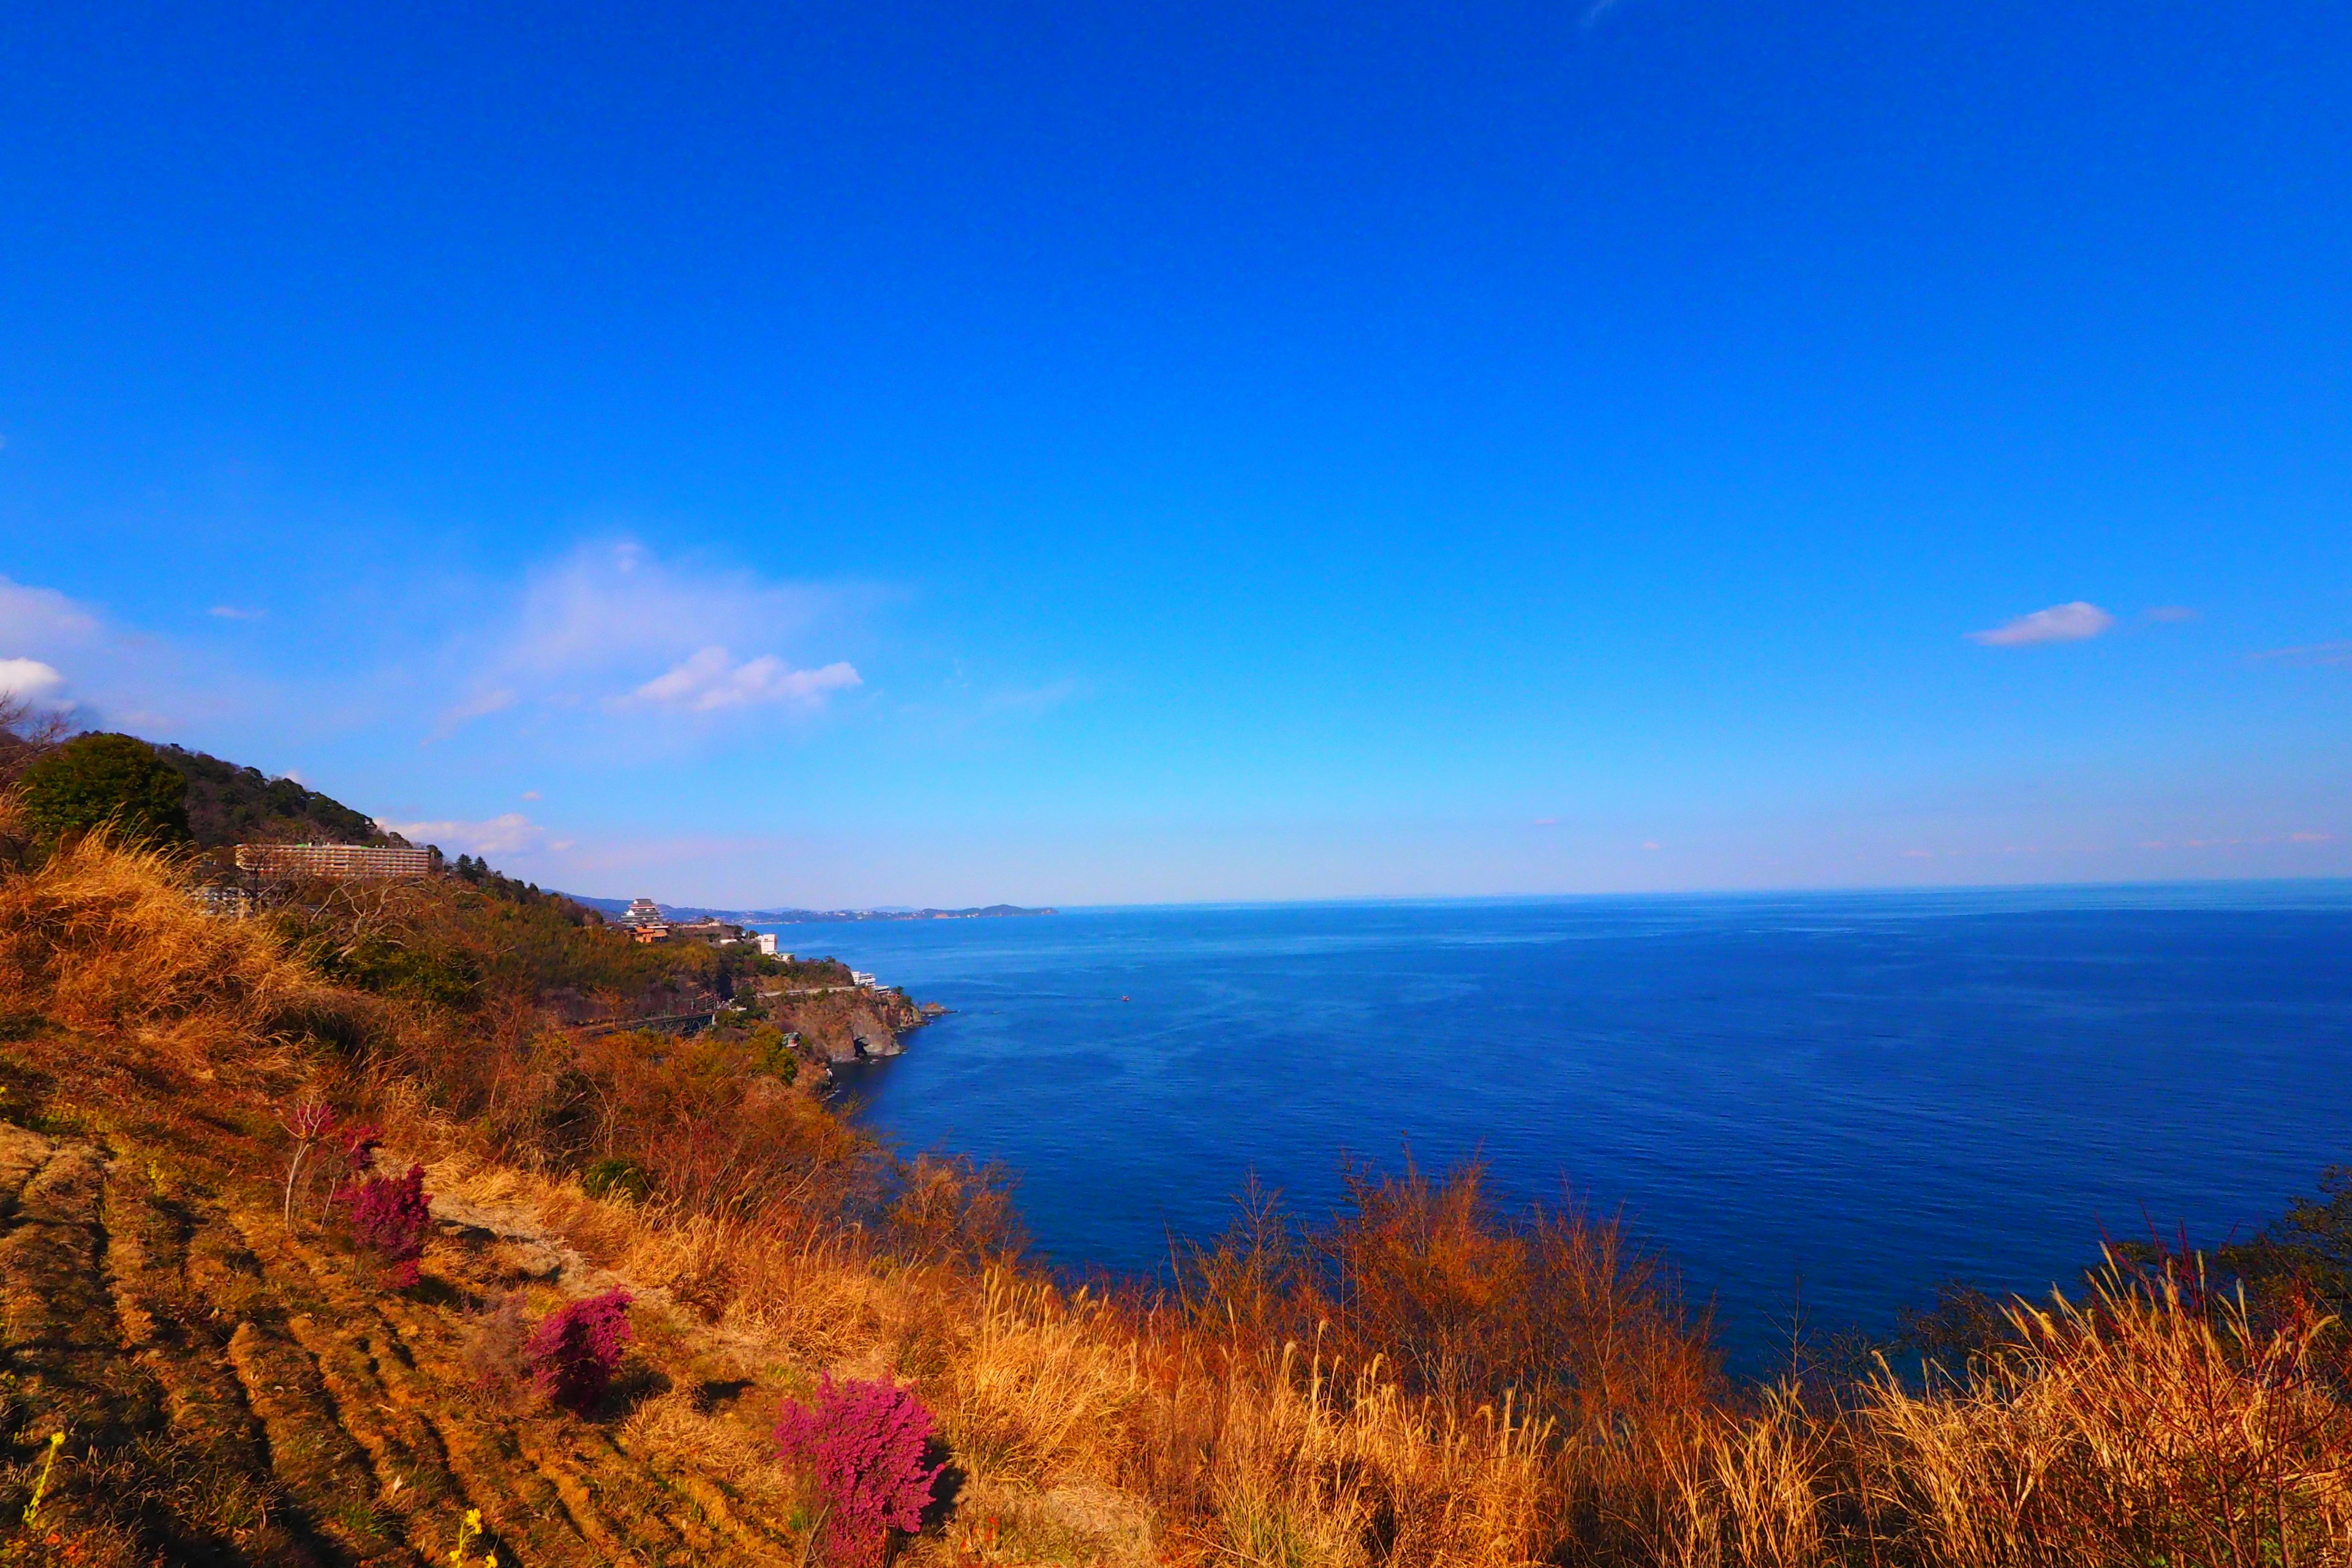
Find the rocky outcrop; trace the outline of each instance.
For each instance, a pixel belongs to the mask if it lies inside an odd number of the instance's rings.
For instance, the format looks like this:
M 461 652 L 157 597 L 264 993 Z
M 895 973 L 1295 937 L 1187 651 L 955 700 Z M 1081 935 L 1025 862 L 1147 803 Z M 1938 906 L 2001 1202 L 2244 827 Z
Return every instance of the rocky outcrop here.
M 855 1056 L 861 1058 L 894 1056 L 902 1053 L 903 1047 L 898 1034 L 875 1009 L 867 1008 L 853 1013 L 849 1022 L 850 1044 Z
M 918 1007 L 900 992 L 845 988 L 814 993 L 779 992 L 761 998 L 772 1024 L 797 1034 L 811 1051 L 824 1061 L 836 1063 L 896 1056 L 904 1052 L 903 1037 L 938 1016 L 936 1012 Z

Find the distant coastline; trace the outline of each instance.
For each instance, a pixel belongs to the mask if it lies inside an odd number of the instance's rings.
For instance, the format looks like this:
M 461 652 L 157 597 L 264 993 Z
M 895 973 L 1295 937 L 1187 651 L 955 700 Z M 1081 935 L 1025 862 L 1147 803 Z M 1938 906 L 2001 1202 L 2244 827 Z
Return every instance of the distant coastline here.
M 1059 912 L 1053 907 L 1033 908 L 1005 904 L 954 909 L 904 909 L 893 908 L 822 910 L 803 909 L 728 910 L 660 903 L 658 907 L 665 917 L 676 920 L 724 920 L 742 924 L 788 924 L 877 921 L 911 921 L 1051 916 Z M 626 911 L 630 900 L 566 893 L 561 896 L 607 914 L 617 915 Z

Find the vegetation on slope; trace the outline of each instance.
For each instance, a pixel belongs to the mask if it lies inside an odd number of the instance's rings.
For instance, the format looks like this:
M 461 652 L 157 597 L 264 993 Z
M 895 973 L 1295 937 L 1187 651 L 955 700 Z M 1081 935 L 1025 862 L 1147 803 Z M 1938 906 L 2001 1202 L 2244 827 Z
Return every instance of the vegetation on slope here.
M 185 807 L 191 834 L 198 847 L 212 847 L 254 842 L 372 844 L 395 841 L 395 837 L 381 831 L 372 818 L 289 777 L 271 778 L 254 768 L 232 763 L 205 753 L 168 744 L 153 748 L 161 759 L 185 781 Z
M 170 856 L 94 835 L 0 863 L 0 1523 L 10 1559 L 92 1563 L 445 1562 L 465 1531 L 467 1563 L 785 1563 L 846 1552 L 815 1474 L 781 1462 L 769 1430 L 788 1398 L 814 1410 L 847 1386 L 898 1388 L 936 1427 L 938 1479 L 901 1562 L 1282 1563 L 2181 1564 L 2343 1563 L 2352 1518 L 2342 1342 L 2312 1270 L 2281 1267 L 2224 1291 L 2178 1256 L 2119 1260 L 2081 1302 L 2005 1306 L 1925 1385 L 1878 1369 L 1748 1390 L 1728 1382 L 1660 1263 L 1574 1207 L 1504 1213 L 1475 1173 L 1358 1173 L 1343 1212 L 1312 1224 L 1253 1200 L 1224 1236 L 1188 1254 L 1174 1289 L 1071 1289 L 1023 1265 L 1003 1184 L 961 1162 L 893 1157 L 781 1072 L 772 1028 L 751 1019 L 690 1038 L 567 1026 L 575 998 L 635 1002 L 716 955 L 640 948 L 558 910 L 437 882 L 390 900 L 315 896 L 247 921 L 199 915 Z M 438 1220 L 405 1287 L 328 1195 L 345 1166 L 289 1175 L 298 1140 L 331 1152 L 327 1110 L 388 1176 L 422 1164 Z M 617 1289 L 635 1297 L 613 1378 L 575 1414 L 534 1389 L 529 1351 Z M 2264 1240 L 2284 1258 L 2329 1230 L 2316 1207 Z M 374 941 L 415 956 L 414 969 L 353 959 Z
M 46 750 L 25 767 L 18 784 L 23 818 L 35 835 L 50 842 L 106 827 L 125 842 L 181 845 L 191 841 L 184 778 L 145 742 L 125 734 L 86 733 Z

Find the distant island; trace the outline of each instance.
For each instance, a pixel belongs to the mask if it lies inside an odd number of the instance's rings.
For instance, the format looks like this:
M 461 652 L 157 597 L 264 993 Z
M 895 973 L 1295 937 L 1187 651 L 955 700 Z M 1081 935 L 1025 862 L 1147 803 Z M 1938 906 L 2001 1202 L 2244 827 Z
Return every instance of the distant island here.
M 664 916 L 676 920 L 727 920 L 740 923 L 784 924 L 872 921 L 908 921 L 1048 916 L 1058 913 L 1055 908 L 1030 908 L 1000 903 L 988 906 L 955 909 L 878 909 L 819 910 L 804 909 L 722 910 L 693 906 L 657 905 Z M 631 900 L 563 894 L 575 902 L 614 916 L 625 913 Z

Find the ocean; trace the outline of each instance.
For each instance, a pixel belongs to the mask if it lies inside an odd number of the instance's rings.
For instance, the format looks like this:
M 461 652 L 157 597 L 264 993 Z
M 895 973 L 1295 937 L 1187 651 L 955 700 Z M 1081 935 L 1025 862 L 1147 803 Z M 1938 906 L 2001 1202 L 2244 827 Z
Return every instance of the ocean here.
M 1669 1255 L 1694 1301 L 1711 1305 L 1733 1364 L 1755 1371 L 1784 1353 L 1791 1324 L 1885 1335 L 1943 1279 L 2037 1293 L 2077 1278 L 2105 1236 L 2187 1235 L 2199 1245 L 2252 1232 L 2352 1145 L 2352 882 L 1870 893 L 1081 909 L 1046 917 L 776 927 L 789 950 L 835 956 L 955 1011 L 909 1037 L 907 1055 L 844 1073 L 858 1118 L 906 1151 L 942 1148 L 999 1162 L 1018 1174 L 1021 1214 L 1042 1258 L 1075 1268 L 1164 1270 L 1171 1239 L 1212 1236 L 1253 1173 L 1303 1215 L 1328 1213 L 1347 1159 L 1438 1168 L 1481 1158 L 1507 1201 L 1572 1194 Z

